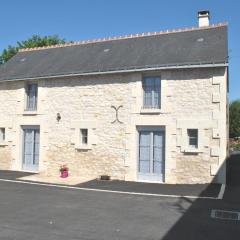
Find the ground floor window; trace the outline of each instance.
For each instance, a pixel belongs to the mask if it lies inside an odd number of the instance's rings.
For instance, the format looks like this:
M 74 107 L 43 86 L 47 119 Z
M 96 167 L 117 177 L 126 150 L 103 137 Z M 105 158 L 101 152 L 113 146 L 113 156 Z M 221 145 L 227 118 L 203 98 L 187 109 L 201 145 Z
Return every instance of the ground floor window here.
M 4 142 L 5 140 L 5 128 L 0 128 L 0 142 Z
M 88 129 L 80 129 L 80 141 L 82 145 L 87 145 L 88 143 Z
M 198 129 L 187 129 L 188 140 L 188 144 L 190 148 L 198 148 Z

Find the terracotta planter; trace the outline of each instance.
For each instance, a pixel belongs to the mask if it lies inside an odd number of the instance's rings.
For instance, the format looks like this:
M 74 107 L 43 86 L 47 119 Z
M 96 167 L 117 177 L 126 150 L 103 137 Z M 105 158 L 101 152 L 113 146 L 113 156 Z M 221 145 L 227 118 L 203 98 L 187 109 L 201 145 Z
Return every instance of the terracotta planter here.
M 62 171 L 60 177 L 63 178 L 67 178 L 68 176 L 68 171 Z

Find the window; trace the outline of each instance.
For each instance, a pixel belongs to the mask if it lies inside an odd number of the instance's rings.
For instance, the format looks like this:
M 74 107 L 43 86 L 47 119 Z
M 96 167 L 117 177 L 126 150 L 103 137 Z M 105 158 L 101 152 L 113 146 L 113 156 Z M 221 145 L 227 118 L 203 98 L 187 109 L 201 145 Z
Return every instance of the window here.
M 189 147 L 194 148 L 198 148 L 198 129 L 187 129 L 188 139 L 188 143 Z
M 82 120 L 74 121 L 73 121 L 71 125 L 71 129 L 74 129 L 74 133 L 71 138 L 71 143 L 75 145 L 75 149 L 79 150 L 88 151 L 93 149 L 93 148 L 97 143 L 97 137 L 95 134 L 95 132 L 97 125 L 95 121 L 80 119 Z
M 145 77 L 143 80 L 143 89 L 144 93 L 143 106 L 145 108 L 160 108 L 160 101 L 161 95 L 160 97 L 161 91 L 161 81 L 159 77 Z
M 0 128 L 0 142 L 4 142 L 5 140 L 5 128 Z
M 80 129 L 80 143 L 83 145 L 87 145 L 88 143 L 88 129 Z
M 38 85 L 36 84 L 28 84 L 27 87 L 26 91 L 27 95 L 27 99 L 26 110 L 29 111 L 33 111 L 37 110 L 37 105 Z

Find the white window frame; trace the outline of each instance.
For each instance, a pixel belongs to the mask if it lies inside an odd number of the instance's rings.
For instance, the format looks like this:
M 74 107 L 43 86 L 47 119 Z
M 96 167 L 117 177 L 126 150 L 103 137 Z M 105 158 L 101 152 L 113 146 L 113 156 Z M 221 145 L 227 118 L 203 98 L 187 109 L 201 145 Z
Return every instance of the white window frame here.
M 83 121 L 79 120 L 81 121 L 76 121 L 71 123 L 71 129 L 75 130 L 74 131 L 74 135 L 73 133 L 71 143 L 75 145 L 75 149 L 82 150 L 91 150 L 93 147 L 97 142 L 95 134 L 96 126 L 96 122 L 92 121 L 88 121 L 84 120 Z M 82 140 L 81 129 L 87 129 L 88 134 L 87 138 L 87 144 L 83 144 Z
M 7 131 L 8 133 L 7 127 L 3 126 L 0 125 L 0 129 L 4 129 L 4 139 L 0 139 L 0 146 L 4 146 L 8 145 L 7 142 L 7 138 L 8 134 Z
M 195 120 L 185 119 L 187 120 L 180 119 L 182 120 L 177 120 L 177 128 L 182 133 L 177 135 L 177 146 L 181 147 L 180 151 L 184 153 L 200 153 L 204 152 L 205 147 L 209 147 L 209 137 L 205 136 L 205 130 L 211 128 L 212 128 L 209 124 L 209 120 Z M 190 147 L 189 146 L 188 129 L 198 129 L 198 148 Z
M 189 148 L 198 149 L 199 141 L 199 136 L 198 131 L 200 131 L 196 128 L 189 128 L 187 129 L 188 141 L 188 146 Z M 191 140 L 197 141 L 196 142 L 196 144 L 195 145 L 191 144 Z M 196 131 L 196 135 L 194 136 L 189 135 L 194 132 L 195 131 Z

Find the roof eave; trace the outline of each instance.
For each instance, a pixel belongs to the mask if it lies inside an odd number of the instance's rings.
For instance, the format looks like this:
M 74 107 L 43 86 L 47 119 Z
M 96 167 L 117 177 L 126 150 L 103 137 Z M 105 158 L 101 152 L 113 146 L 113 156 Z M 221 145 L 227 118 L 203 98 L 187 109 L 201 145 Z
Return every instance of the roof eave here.
M 197 64 L 177 65 L 162 66 L 154 67 L 135 68 L 127 69 L 123 69 L 104 71 L 87 72 L 77 73 L 59 74 L 55 75 L 37 76 L 21 78 L 4 79 L 0 80 L 0 82 L 13 81 L 26 81 L 42 79 L 52 79 L 66 77 L 88 76 L 95 75 L 103 75 L 110 74 L 127 73 L 142 72 L 157 71 L 161 70 L 178 69 L 182 69 L 203 68 L 211 68 L 224 67 L 228 67 L 228 63 L 226 62 L 222 62 L 224 63 L 217 63 Z

